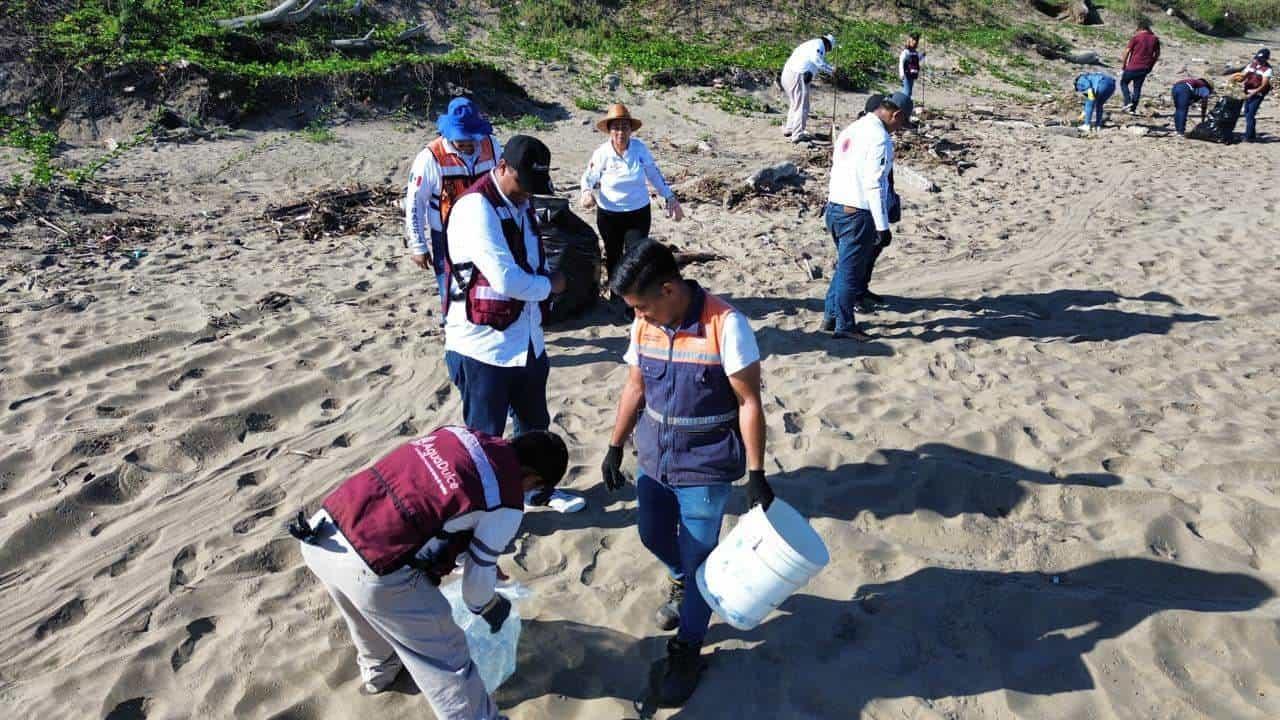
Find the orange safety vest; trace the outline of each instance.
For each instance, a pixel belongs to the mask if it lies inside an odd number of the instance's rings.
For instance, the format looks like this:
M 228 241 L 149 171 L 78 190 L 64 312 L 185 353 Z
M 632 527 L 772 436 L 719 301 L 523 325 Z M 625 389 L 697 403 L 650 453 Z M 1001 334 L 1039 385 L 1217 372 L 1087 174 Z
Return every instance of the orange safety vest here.
M 446 226 L 452 206 L 467 189 L 497 165 L 492 139 L 487 137 L 478 142 L 477 156 L 473 167 L 469 166 L 461 156 L 447 149 L 445 137 L 441 136 L 430 142 L 428 147 L 438 164 L 441 178 L 441 187 L 433 196 L 431 202 L 432 208 L 440 213 L 442 227 Z

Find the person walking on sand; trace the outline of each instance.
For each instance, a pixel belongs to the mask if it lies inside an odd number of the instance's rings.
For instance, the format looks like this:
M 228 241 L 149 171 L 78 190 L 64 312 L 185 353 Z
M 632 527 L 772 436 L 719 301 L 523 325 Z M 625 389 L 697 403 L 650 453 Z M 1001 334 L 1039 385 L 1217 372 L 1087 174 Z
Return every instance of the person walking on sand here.
M 509 140 L 498 163 L 455 202 L 446 228 L 445 269 L 448 276 L 445 335 L 445 360 L 451 380 L 460 391 L 465 425 L 497 437 L 503 434 L 510 409 L 519 431 L 548 428 L 550 422 L 546 394 L 549 365 L 544 343 L 539 304 L 552 294 L 565 291 L 565 276 L 548 271 L 529 197 L 550 194 L 550 150 L 538 139 L 518 134 Z
M 1175 130 L 1178 136 L 1186 138 L 1186 126 L 1188 114 L 1193 102 L 1199 101 L 1201 113 L 1201 123 L 1207 118 L 1208 100 L 1213 93 L 1214 89 L 1211 83 L 1203 78 L 1185 78 L 1175 83 L 1171 91 L 1175 109 L 1174 120 Z
M 902 92 L 909 98 L 913 97 L 914 86 L 921 73 L 921 66 L 926 54 L 918 49 L 920 37 L 919 33 L 913 32 L 909 36 L 899 57 L 898 68 L 899 76 L 902 83 Z
M 1122 110 L 1132 115 L 1136 115 L 1141 97 L 1142 89 L 1145 80 L 1160 59 L 1161 47 L 1159 38 L 1152 32 L 1150 22 L 1146 17 L 1138 19 L 1136 33 L 1129 42 L 1122 59 L 1123 70 L 1120 81 L 1124 104 Z
M 826 296 L 822 329 L 838 339 L 869 340 L 869 336 L 857 327 L 855 312 L 859 304 L 870 301 L 867 296 L 871 265 L 880 252 L 891 243 L 890 217 L 893 194 L 891 183 L 894 160 L 894 150 L 891 134 L 907 124 L 912 111 L 912 100 L 899 92 L 883 98 L 876 109 L 845 128 L 834 143 L 828 202 L 825 211 L 825 222 L 837 250 L 836 266 Z
M 412 262 L 423 270 L 432 270 L 435 274 L 442 308 L 446 300 L 444 260 L 444 231 L 453 205 L 468 188 L 494 167 L 502 150 L 490 123 L 478 112 L 470 98 L 460 97 L 451 101 L 446 112 L 437 119 L 438 137 L 431 141 L 414 159 L 406 189 L 404 203 L 407 244 Z
M 826 61 L 826 54 L 835 48 L 835 36 L 829 33 L 823 37 L 806 41 L 794 49 L 785 64 L 781 74 L 780 82 L 783 92 L 788 96 L 789 106 L 787 118 L 783 128 L 783 135 L 795 142 L 801 142 L 810 138 L 805 130 L 808 119 L 810 100 L 810 84 L 817 73 L 825 73 L 834 76 L 835 68 Z
M 1272 87 L 1273 72 L 1269 63 L 1270 51 L 1265 47 L 1255 54 L 1252 61 L 1239 75 L 1246 96 L 1243 105 L 1243 114 L 1245 118 L 1245 130 L 1244 141 L 1249 142 L 1256 142 L 1256 117 L 1262 101 L 1269 93 Z
M 384 691 L 405 668 L 440 720 L 500 720 L 497 707 L 469 654 L 464 632 L 452 621 L 450 605 L 438 588 L 441 579 L 462 565 L 462 599 L 496 633 L 508 619 L 511 603 L 496 591 L 498 558 L 515 536 L 523 519 L 523 496 L 527 490 L 551 490 L 561 481 L 569 462 L 565 442 L 552 432 L 534 431 L 505 440 L 463 427 L 443 427 L 397 448 L 376 463 L 339 484 L 309 520 L 301 510 L 288 531 L 300 540 L 302 559 L 335 602 L 353 642 L 364 691 L 370 695 Z
M 761 399 L 761 366 L 758 345 L 746 317 L 723 300 L 705 291 L 696 282 L 682 278 L 671 248 L 650 239 L 629 250 L 614 275 L 612 288 L 636 313 L 624 359 L 629 367 L 602 472 L 605 487 L 616 492 L 627 482 L 622 470 L 623 446 L 634 430 L 638 458 L 637 491 L 639 535 L 643 545 L 666 566 L 671 580 L 667 599 L 654 616 L 661 630 L 677 630 L 667 643 L 667 655 L 655 696 L 662 707 L 680 706 L 694 693 L 702 670 L 701 649 L 713 612 L 694 581 L 694 573 L 716 546 L 732 484 L 746 473 L 748 505 L 768 508 L 774 497 L 764 473 L 765 421 Z
M 1075 78 L 1074 87 L 1076 92 L 1083 95 L 1084 100 L 1083 113 L 1083 122 L 1079 129 L 1088 132 L 1101 129 L 1104 121 L 1104 107 L 1107 100 L 1114 94 L 1116 86 L 1115 80 L 1107 74 L 1094 72 L 1080 75 Z
M 596 124 L 597 129 L 608 134 L 610 138 L 595 150 L 581 179 L 581 205 L 586 209 L 596 208 L 597 227 L 604 245 L 607 275 L 611 277 L 624 252 L 626 237 L 648 238 L 651 224 L 650 186 L 664 198 L 667 216 L 679 222 L 683 217 L 683 210 L 645 143 L 632 135 L 644 124 L 631 115 L 624 104 L 614 104 Z

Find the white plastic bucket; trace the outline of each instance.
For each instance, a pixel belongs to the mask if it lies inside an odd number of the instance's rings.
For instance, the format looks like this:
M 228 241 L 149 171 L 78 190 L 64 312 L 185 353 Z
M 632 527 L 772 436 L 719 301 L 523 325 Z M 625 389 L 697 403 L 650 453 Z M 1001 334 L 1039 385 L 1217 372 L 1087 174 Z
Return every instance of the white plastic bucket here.
M 789 596 L 809 582 L 830 560 L 829 553 L 820 536 L 794 508 L 776 497 L 766 513 L 758 505 L 744 515 L 727 537 L 717 546 L 696 573 L 697 586 L 715 613 L 737 629 L 750 630 L 758 625 Z

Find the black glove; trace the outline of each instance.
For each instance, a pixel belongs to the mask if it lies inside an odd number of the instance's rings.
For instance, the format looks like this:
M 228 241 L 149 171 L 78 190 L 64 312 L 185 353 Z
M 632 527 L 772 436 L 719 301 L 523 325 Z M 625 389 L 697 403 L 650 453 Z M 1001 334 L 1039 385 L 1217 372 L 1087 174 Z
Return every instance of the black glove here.
M 749 508 L 759 504 L 766 512 L 774 499 L 773 490 L 765 479 L 765 474 L 763 470 L 749 470 L 746 488 Z
M 511 604 L 509 600 L 504 596 L 500 594 L 495 594 L 494 598 L 490 602 L 479 614 L 489 625 L 491 633 L 495 633 L 499 631 L 510 614 Z
M 621 469 L 623 457 L 623 447 L 611 445 L 601 466 L 603 482 L 610 491 L 616 491 L 622 488 L 627 482 L 627 478 Z
M 881 247 L 886 247 L 890 245 L 892 240 L 892 235 L 891 230 L 885 229 L 887 230 L 877 231 L 877 244 Z

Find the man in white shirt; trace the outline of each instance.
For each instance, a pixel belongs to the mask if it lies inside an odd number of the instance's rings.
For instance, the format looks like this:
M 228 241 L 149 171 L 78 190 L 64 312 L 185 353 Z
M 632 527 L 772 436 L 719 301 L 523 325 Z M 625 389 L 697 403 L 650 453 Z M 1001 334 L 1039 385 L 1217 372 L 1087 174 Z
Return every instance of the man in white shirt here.
M 905 126 L 911 116 L 912 102 L 905 94 L 898 92 L 883 99 L 880 106 L 843 130 L 833 145 L 833 161 L 826 212 L 826 225 L 836 245 L 837 263 L 826 298 L 823 328 L 837 338 L 865 341 L 870 337 L 858 329 L 854 314 L 856 305 L 865 297 L 870 279 L 868 268 L 876 252 L 890 243 L 889 211 L 892 194 L 890 184 L 894 155 L 891 133 Z
M 504 433 L 509 408 L 519 430 L 547 429 L 550 422 L 545 395 L 549 366 L 545 350 L 539 303 L 565 289 L 564 275 L 548 272 L 529 199 L 533 194 L 550 194 L 550 151 L 536 138 L 518 135 L 510 139 L 497 166 L 456 201 L 447 227 L 446 260 L 449 288 L 445 330 L 445 358 L 451 379 L 462 395 L 465 425 L 498 437 Z
M 810 83 L 817 73 L 834 74 L 834 69 L 825 59 L 826 54 L 835 48 L 835 37 L 830 33 L 823 37 L 804 42 L 794 50 L 785 64 L 781 75 L 780 84 L 789 101 L 788 116 L 783 128 L 783 135 L 790 138 L 794 142 L 799 142 L 808 138 L 805 129 L 809 112 Z
M 501 145 L 492 134 L 492 126 L 477 110 L 469 98 L 459 97 L 451 101 L 446 112 L 437 119 L 438 136 L 414 158 L 403 204 L 405 213 L 406 245 L 413 263 L 423 270 L 432 270 L 436 276 L 441 302 L 445 301 L 443 232 L 453 204 L 471 184 L 493 168 L 502 151 Z

